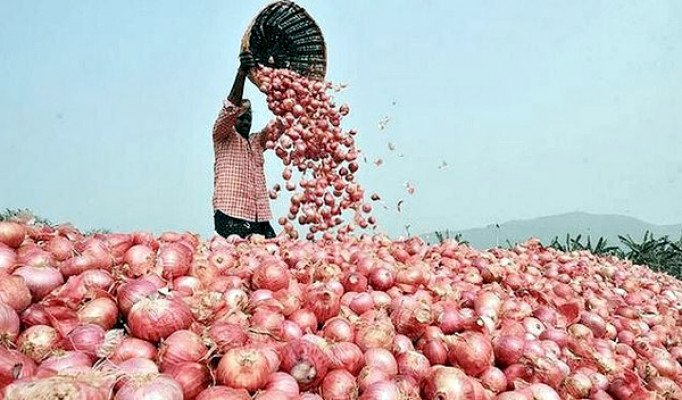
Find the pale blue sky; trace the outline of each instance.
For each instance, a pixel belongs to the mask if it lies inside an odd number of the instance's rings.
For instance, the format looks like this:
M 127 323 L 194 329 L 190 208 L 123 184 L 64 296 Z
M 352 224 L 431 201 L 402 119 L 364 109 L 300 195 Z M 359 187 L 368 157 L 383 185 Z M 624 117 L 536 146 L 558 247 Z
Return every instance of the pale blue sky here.
M 676 0 L 552 1 L 353 0 L 341 1 L 300 0 L 323 29 L 328 46 L 328 79 L 351 85 L 336 98 L 352 107 L 344 126 L 359 128 L 358 143 L 370 160 L 384 158 L 383 166 L 363 165 L 360 180 L 369 191 L 378 190 L 392 209 L 399 199 L 406 199 L 402 213 L 380 210 L 377 214 L 383 229 L 396 236 L 409 223 L 413 234 L 444 228 L 462 228 L 578 210 L 599 213 L 620 213 L 659 223 L 682 223 L 682 2 Z M 234 76 L 241 33 L 266 1 L 150 1 L 38 0 L 34 1 L 0 1 L 0 131 L 3 150 L 0 159 L 0 208 L 29 208 L 55 221 L 71 221 L 83 229 L 104 227 L 116 230 L 191 230 L 206 235 L 211 232 L 212 156 L 210 129 Z M 270 116 L 262 97 L 252 86 L 248 92 L 254 103 L 255 125 L 263 125 Z M 269 185 L 276 183 L 281 169 L 278 159 L 269 154 L 266 171 Z M 412 197 L 405 192 L 404 181 L 413 181 L 417 191 Z M 286 200 L 272 203 L 276 215 L 283 215 Z M 392 119 L 382 132 L 376 124 L 385 115 Z M 387 149 L 389 140 L 398 147 L 393 153 Z M 437 169 L 442 160 L 450 165 L 445 169 Z

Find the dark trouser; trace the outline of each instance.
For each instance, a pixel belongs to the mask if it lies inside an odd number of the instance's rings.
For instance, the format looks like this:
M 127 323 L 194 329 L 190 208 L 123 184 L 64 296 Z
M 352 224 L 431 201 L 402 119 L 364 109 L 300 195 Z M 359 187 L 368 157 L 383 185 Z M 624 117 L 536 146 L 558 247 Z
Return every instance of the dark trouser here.
M 240 219 L 229 216 L 218 210 L 215 210 L 214 217 L 215 229 L 218 234 L 226 238 L 230 235 L 235 234 L 243 238 L 245 238 L 253 234 L 259 234 L 264 236 L 267 238 L 274 238 L 276 235 L 271 225 L 268 221 L 260 222 L 253 222 Z

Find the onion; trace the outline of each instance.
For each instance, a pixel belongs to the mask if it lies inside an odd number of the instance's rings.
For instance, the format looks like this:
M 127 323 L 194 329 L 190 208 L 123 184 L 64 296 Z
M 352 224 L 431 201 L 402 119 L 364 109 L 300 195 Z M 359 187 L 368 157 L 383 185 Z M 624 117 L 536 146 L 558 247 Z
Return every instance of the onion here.
M 68 350 L 77 350 L 85 353 L 94 358 L 96 358 L 99 348 L 105 343 L 105 331 L 101 326 L 93 324 L 86 324 L 88 325 L 77 326 L 69 333 L 65 339 L 65 343 L 64 347 Z
M 500 393 L 506 390 L 508 385 L 507 378 L 503 371 L 495 367 L 489 367 L 483 372 L 479 378 L 481 383 L 483 387 L 490 391 L 494 393 Z
M 173 279 L 185 275 L 189 271 L 191 258 L 191 252 L 186 249 L 181 243 L 171 243 L 160 246 L 157 258 L 157 264 L 162 272 L 162 276 L 167 279 Z
M 591 392 L 592 386 L 592 382 L 588 375 L 577 373 L 567 377 L 563 382 L 563 388 L 566 395 L 571 396 L 575 398 L 584 398 L 588 397 Z
M 11 248 L 18 248 L 23 242 L 26 236 L 26 231 L 24 227 L 18 223 L 6 221 L 0 221 L 0 242 L 6 245 Z
M 219 322 L 211 326 L 208 331 L 208 335 L 210 338 L 216 345 L 219 352 L 224 353 L 231 349 L 244 346 L 248 341 L 248 337 L 243 328 L 239 325 Z
M 306 307 L 313 311 L 319 323 L 324 323 L 326 320 L 338 315 L 340 308 L 340 296 L 334 292 L 325 287 L 324 284 L 317 283 L 310 286 L 305 297 L 306 303 Z
M 477 377 L 493 364 L 494 357 L 492 344 L 485 336 L 477 332 L 468 331 L 459 336 L 455 336 L 450 342 L 449 358 L 452 363 L 460 366 L 468 375 Z
M 365 292 L 366 293 L 358 293 L 354 295 L 348 306 L 354 312 L 358 314 L 362 314 L 370 310 L 374 307 L 374 299 L 370 294 Z
M 127 264 L 130 276 L 139 276 L 144 275 L 153 270 L 156 262 L 156 251 L 144 244 L 139 244 L 133 246 L 126 251 L 124 258 L 124 263 Z
M 210 385 L 212 379 L 209 369 L 204 365 L 194 362 L 187 362 L 172 366 L 166 373 L 178 382 L 182 389 L 183 393 L 183 398 L 186 400 L 191 400 L 195 398 Z
M 289 375 L 285 373 L 279 372 L 275 372 L 270 375 L 266 387 L 266 391 L 277 391 L 286 394 L 288 398 L 295 399 L 299 398 L 299 387 L 297 382 L 294 378 Z
M 388 289 L 393 286 L 395 281 L 395 277 L 393 273 L 389 270 L 385 268 L 376 268 L 371 271 L 369 278 L 369 283 L 375 290 L 384 291 Z
M 216 371 L 216 375 L 218 382 L 234 388 L 245 389 L 252 392 L 262 388 L 267 382 L 269 371 L 268 361 L 263 353 L 258 349 L 244 347 L 231 349 L 227 351 L 220 361 Z
M 331 362 L 332 369 L 345 369 L 354 375 L 358 374 L 365 364 L 363 353 L 358 346 L 353 343 L 347 342 L 341 342 L 330 345 L 330 348 L 332 353 Z
M 208 351 L 201 337 L 197 334 L 188 330 L 180 330 L 173 333 L 164 340 L 159 347 L 158 356 L 158 360 L 162 370 L 165 374 L 167 369 L 171 368 L 176 365 L 188 362 L 198 362 L 207 357 Z
M 351 373 L 344 369 L 337 369 L 329 372 L 324 379 L 321 386 L 321 394 L 324 399 L 345 400 L 353 400 L 357 399 L 358 391 L 355 378 Z
M 117 400 L 159 399 L 170 400 L 183 400 L 183 392 L 181 386 L 173 379 L 166 375 L 150 375 L 139 379 L 131 380 L 121 387 L 113 399 Z
M 54 351 L 49 357 L 42 361 L 39 367 L 39 370 L 44 370 L 53 371 L 57 373 L 71 369 L 86 368 L 92 367 L 93 362 L 90 356 L 81 351 Z
M 366 388 L 358 400 L 402 400 L 402 395 L 397 384 L 389 381 L 380 381 L 373 384 Z M 435 397 L 429 397 L 435 399 Z
M 281 351 L 281 370 L 288 373 L 295 378 L 302 390 L 306 390 L 319 384 L 327 373 L 330 363 L 330 361 L 327 356 L 320 348 L 313 344 L 302 339 L 291 342 Z
M 389 376 L 398 374 L 398 362 L 391 352 L 385 349 L 379 348 L 370 348 L 364 354 L 364 360 L 366 366 L 378 369 L 384 372 Z
M 501 366 L 508 366 L 518 362 L 524 352 L 525 342 L 524 338 L 517 336 L 505 335 L 499 337 L 492 342 L 493 346 L 495 361 L 501 364 Z
M 127 315 L 135 303 L 155 293 L 164 286 L 163 282 L 157 275 L 151 275 L 127 282 L 119 287 L 117 293 L 117 301 L 120 309 L 124 315 Z
M 425 373 L 431 367 L 429 360 L 421 353 L 414 351 L 408 351 L 397 356 L 398 370 L 400 374 L 412 377 L 420 384 L 425 377 Z
M 169 299 L 144 299 L 134 304 L 128 315 L 128 325 L 133 335 L 139 338 L 153 342 L 157 342 L 162 339 L 167 337 L 172 333 L 176 331 L 188 328 L 193 320 L 192 313 L 186 305 L 178 301 Z
M 280 265 L 274 264 L 267 264 L 260 267 L 255 270 L 252 276 L 252 284 L 255 289 L 266 289 L 274 292 L 285 289 L 289 286 L 289 275 L 286 269 Z
M 196 400 L 251 400 L 251 396 L 249 395 L 248 391 L 244 390 L 239 390 L 231 388 L 224 386 L 213 386 L 201 392 L 196 398 Z
M 431 399 L 446 400 L 462 400 L 475 398 L 474 393 L 475 389 L 471 380 L 459 369 L 451 367 L 435 366 L 428 371 L 428 375 L 423 386 L 423 391 L 427 398 Z
M 318 322 L 317 318 L 314 312 L 308 309 L 304 308 L 305 309 L 300 309 L 294 312 L 289 316 L 289 320 L 295 323 L 300 327 L 303 332 L 314 332 L 317 330 Z
M 138 379 L 142 376 L 157 375 L 159 372 L 157 365 L 152 360 L 145 358 L 131 358 L 118 364 L 116 371 L 120 376 L 120 377 L 116 384 L 116 389 L 120 389 L 124 384 L 131 380 Z
M 20 319 L 15 310 L 8 305 L 0 301 L 0 345 L 6 345 L 14 342 L 19 334 L 20 328 Z
M 72 242 L 66 238 L 61 236 L 55 236 L 48 242 L 47 249 L 55 260 L 60 261 L 64 261 L 74 255 L 74 246 Z
M 17 257 L 15 251 L 11 248 L 1 243 L 0 244 L 0 273 L 11 273 L 16 265 L 17 261 Z
M 7 350 L 4 346 L 0 346 L 0 389 L 11 383 L 13 380 L 29 377 L 34 375 L 36 370 L 36 365 L 34 361 L 18 351 L 14 350 Z
M 323 328 L 323 336 L 328 340 L 336 342 L 352 342 L 354 338 L 354 329 L 350 322 L 342 318 L 337 317 L 329 320 L 326 322 Z
M 132 337 L 126 337 L 116 344 L 115 344 L 109 356 L 110 362 L 119 363 L 131 358 L 140 357 L 154 360 L 157 355 L 157 350 L 155 346 L 144 340 Z
M 16 269 L 12 274 L 23 278 L 32 295 L 33 300 L 39 300 L 64 283 L 63 275 L 55 268 L 47 266 L 43 267 L 23 266 Z
M 36 362 L 40 362 L 49 355 L 51 351 L 58 349 L 61 339 L 57 331 L 53 327 L 42 325 L 34 325 L 21 332 L 17 340 L 17 348 L 26 355 Z
M 116 303 L 108 297 L 102 297 L 90 301 L 81 308 L 78 312 L 78 318 L 80 322 L 86 324 L 90 323 L 98 325 L 106 330 L 113 328 L 118 320 L 118 309 Z

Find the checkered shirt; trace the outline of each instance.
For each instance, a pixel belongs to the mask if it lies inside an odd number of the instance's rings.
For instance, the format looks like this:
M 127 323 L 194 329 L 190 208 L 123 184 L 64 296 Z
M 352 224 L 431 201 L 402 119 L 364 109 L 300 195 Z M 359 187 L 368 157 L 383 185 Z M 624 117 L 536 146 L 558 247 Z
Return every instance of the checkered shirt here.
M 214 184 L 213 207 L 232 217 L 254 222 L 265 221 L 273 219 L 269 205 L 264 170 L 265 135 L 261 132 L 251 135 L 248 141 L 235 131 L 236 120 L 243 110 L 226 99 L 215 123 L 213 130 L 213 138 L 215 158 L 214 167 Z

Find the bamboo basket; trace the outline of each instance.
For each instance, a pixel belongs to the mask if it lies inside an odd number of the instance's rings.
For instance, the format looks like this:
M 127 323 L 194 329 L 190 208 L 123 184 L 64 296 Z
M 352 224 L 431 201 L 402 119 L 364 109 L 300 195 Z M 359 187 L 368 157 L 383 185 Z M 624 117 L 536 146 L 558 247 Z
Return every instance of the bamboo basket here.
M 269 67 L 290 69 L 302 75 L 319 80 L 324 80 L 326 72 L 326 45 L 320 28 L 309 14 L 300 6 L 289 0 L 279 0 L 268 5 L 254 18 L 246 30 L 241 43 L 241 52 L 249 50 L 258 64 Z M 257 79 L 252 72 L 249 77 L 252 82 L 258 86 Z

